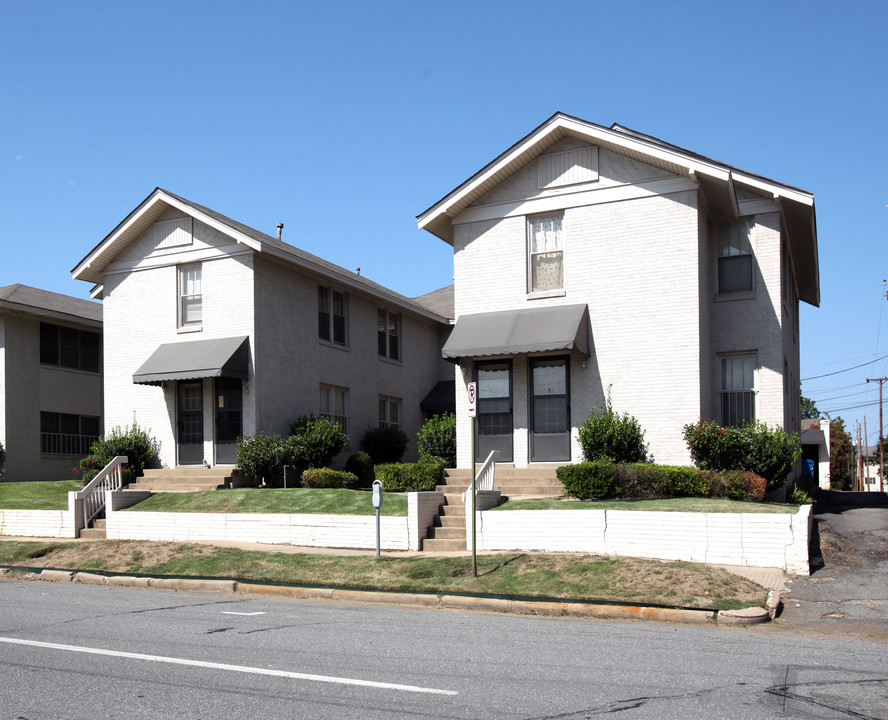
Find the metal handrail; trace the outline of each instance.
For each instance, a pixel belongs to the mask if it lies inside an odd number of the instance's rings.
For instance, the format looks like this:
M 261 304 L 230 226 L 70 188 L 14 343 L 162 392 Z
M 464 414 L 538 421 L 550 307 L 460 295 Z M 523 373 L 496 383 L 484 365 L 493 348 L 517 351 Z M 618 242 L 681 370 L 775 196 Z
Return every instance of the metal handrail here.
M 121 466 L 129 461 L 127 456 L 117 456 L 110 462 L 81 490 L 76 493 L 75 498 L 83 501 L 83 516 L 84 522 L 83 527 L 88 527 L 90 522 L 105 508 L 105 492 L 109 490 L 118 490 L 122 484 Z
M 477 473 L 475 479 L 475 493 L 493 490 L 495 471 L 495 461 L 499 459 L 501 454 L 499 450 L 495 450 L 490 452 L 487 458 L 480 469 Z M 463 502 L 469 496 L 470 488 L 463 493 Z

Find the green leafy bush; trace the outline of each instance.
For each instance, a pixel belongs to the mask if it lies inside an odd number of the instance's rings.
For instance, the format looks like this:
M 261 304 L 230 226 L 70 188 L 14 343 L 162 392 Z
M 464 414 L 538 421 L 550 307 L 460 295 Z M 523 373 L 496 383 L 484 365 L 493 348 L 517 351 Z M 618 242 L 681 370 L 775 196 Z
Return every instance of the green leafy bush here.
M 309 468 L 302 473 L 302 485 L 306 488 L 342 488 L 354 490 L 358 488 L 358 480 L 357 476 L 349 472 L 335 470 L 328 468 Z
M 589 416 L 579 427 L 579 441 L 586 461 L 608 460 L 613 463 L 626 463 L 645 462 L 648 458 L 648 448 L 644 441 L 644 432 L 636 418 L 628 414 L 620 414 L 614 410 L 609 393 L 601 404 L 593 408 Z
M 80 460 L 81 476 L 84 485 L 94 478 L 102 469 L 117 456 L 126 456 L 128 460 L 127 465 L 135 478 L 143 475 L 145 467 L 149 466 L 158 456 L 160 443 L 150 435 L 150 430 L 141 428 L 134 418 L 132 426 L 114 428 L 107 434 L 100 437 L 92 443 L 89 455 Z
M 423 425 L 417 434 L 417 447 L 421 457 L 428 456 L 442 458 L 448 468 L 456 467 L 456 417 L 454 413 L 446 413 L 431 417 Z
M 345 450 L 349 442 L 349 437 L 339 424 L 325 417 L 301 416 L 291 424 L 288 444 L 291 462 L 286 463 L 302 468 L 319 468 L 329 466 L 336 455 Z
M 3 477 L 3 471 L 5 460 L 5 451 L 2 443 L 0 443 L 0 479 L 4 478 Z
M 767 487 L 767 481 L 760 476 L 748 471 L 699 471 L 706 477 L 710 487 L 710 495 L 713 497 L 744 501 L 760 502 L 764 497 Z
M 368 454 L 362 451 L 358 451 L 350 456 L 346 461 L 344 469 L 348 472 L 354 474 L 358 480 L 358 487 L 363 488 L 370 488 L 375 477 L 373 462 Z
M 567 495 L 583 500 L 598 500 L 614 496 L 614 473 L 615 465 L 605 460 L 589 462 L 562 466 L 556 469 L 556 475 L 561 482 Z
M 673 497 L 706 497 L 710 495 L 710 484 L 707 477 L 696 468 L 687 466 L 660 466 L 664 472 L 666 483 L 667 495 Z
M 668 479 L 662 466 L 646 463 L 619 464 L 614 467 L 614 497 L 628 499 L 649 499 L 665 497 L 669 496 L 668 485 Z
M 442 483 L 445 475 L 445 467 L 443 462 L 420 462 L 418 463 L 394 463 L 380 464 L 375 467 L 376 478 L 380 480 L 384 491 L 391 492 L 402 492 L 411 490 L 424 491 L 434 490 L 435 486 Z
M 391 427 L 368 428 L 361 441 L 361 447 L 370 457 L 374 465 L 399 462 L 403 456 L 407 446 L 408 438 L 405 432 L 399 429 Z
M 802 454 L 798 435 L 790 434 L 779 428 L 770 428 L 762 422 L 753 421 L 738 427 L 720 427 L 715 422 L 702 420 L 694 424 L 685 426 L 683 434 L 692 457 L 699 467 L 705 470 L 717 470 L 721 471 L 744 470 L 765 478 L 769 491 L 780 487 Z
M 283 476 L 283 465 L 292 463 L 287 462 L 288 457 L 287 444 L 286 440 L 279 435 L 273 434 L 256 433 L 252 435 L 239 437 L 236 444 L 236 466 L 245 476 L 259 480 L 264 479 L 267 485 L 276 485 L 282 482 Z

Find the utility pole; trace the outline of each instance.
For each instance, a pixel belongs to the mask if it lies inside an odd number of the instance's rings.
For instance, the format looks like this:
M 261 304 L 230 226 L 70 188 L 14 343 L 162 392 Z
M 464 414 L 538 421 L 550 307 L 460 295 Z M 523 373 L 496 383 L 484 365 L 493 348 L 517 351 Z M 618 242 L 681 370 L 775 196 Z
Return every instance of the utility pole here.
M 872 382 L 879 382 L 879 439 L 880 461 L 880 468 L 879 472 L 880 478 L 880 491 L 884 491 L 884 474 L 885 470 L 884 463 L 883 434 L 883 383 L 888 381 L 888 378 L 883 377 L 873 379 L 867 378 L 867 383 Z

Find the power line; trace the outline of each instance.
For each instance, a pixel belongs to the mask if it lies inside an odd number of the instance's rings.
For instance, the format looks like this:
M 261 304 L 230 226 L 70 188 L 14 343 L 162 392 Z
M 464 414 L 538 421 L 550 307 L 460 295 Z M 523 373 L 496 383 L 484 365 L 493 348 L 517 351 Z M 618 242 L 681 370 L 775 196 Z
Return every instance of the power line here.
M 888 358 L 888 354 L 887 354 L 865 363 L 833 372 L 801 379 L 802 382 L 815 379 L 831 376 L 868 366 L 886 358 Z

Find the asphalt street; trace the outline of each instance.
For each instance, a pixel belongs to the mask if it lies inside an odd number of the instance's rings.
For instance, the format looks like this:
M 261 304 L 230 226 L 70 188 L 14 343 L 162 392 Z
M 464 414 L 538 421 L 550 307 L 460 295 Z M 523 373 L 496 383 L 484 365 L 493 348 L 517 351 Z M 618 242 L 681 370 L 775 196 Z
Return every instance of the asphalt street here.
M 812 574 L 808 577 L 796 577 L 787 584 L 783 593 L 784 611 L 777 623 L 829 633 L 851 634 L 888 640 L 888 509 L 883 496 L 877 498 L 876 494 L 822 492 L 814 509 L 815 528 L 812 552 Z
M 760 628 L 730 628 L 544 618 L 339 604 L 39 582 L 17 578 L 0 580 L 0 719 L 39 720 L 50 718 L 508 718 L 512 720 L 577 719 L 616 714 L 629 718 L 888 718 L 888 643 L 763 632 Z

